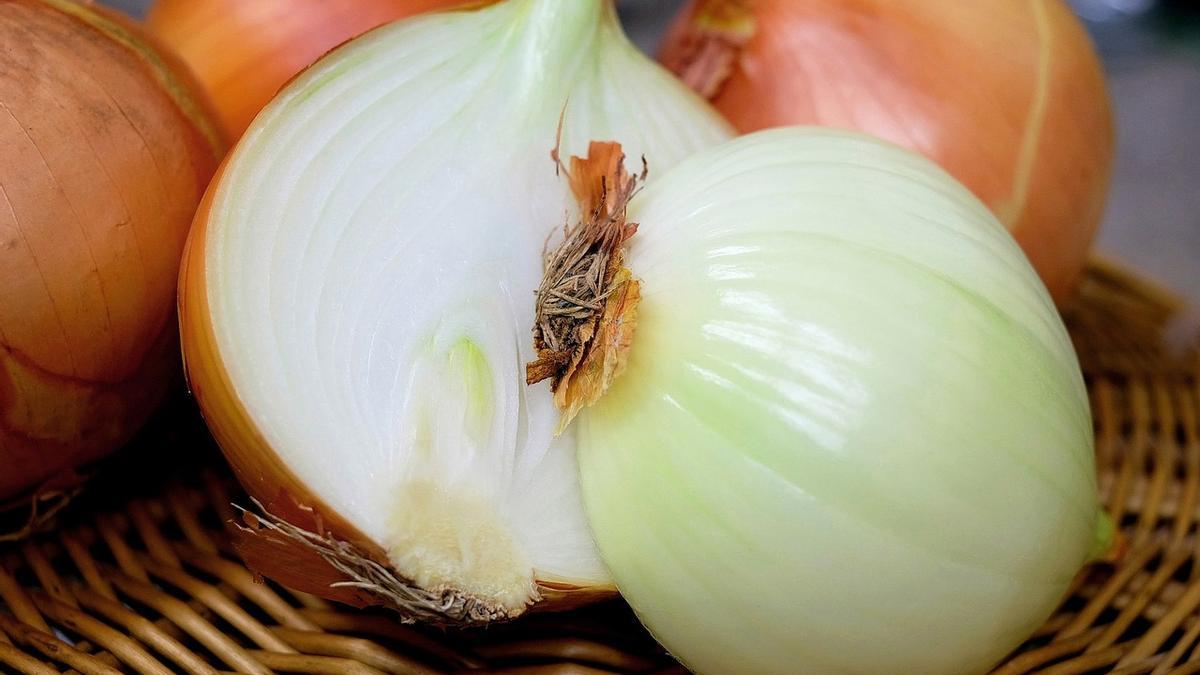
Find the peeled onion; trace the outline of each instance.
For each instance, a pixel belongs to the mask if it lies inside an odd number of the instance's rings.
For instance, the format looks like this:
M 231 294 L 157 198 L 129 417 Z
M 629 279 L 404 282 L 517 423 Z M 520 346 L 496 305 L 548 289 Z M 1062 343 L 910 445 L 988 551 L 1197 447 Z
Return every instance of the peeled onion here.
M 63 0 L 19 0 L 0 4 L 0 234 L 0 499 L 26 492 L 116 448 L 132 436 L 178 379 L 178 346 L 173 310 L 179 261 L 190 220 L 221 155 L 222 145 L 197 87 L 180 64 L 145 39 L 137 27 L 113 13 Z
M 150 30 L 162 38 L 188 63 L 212 96 L 225 129 L 233 137 L 239 137 L 251 120 L 288 80 L 325 53 L 344 42 L 384 23 L 420 13 L 465 4 L 468 0 L 157 0 L 145 19 Z
M 973 0 L 969 2 L 865 0 L 694 0 L 679 17 L 662 48 L 662 61 L 707 97 L 742 132 L 793 124 L 815 124 L 863 131 L 898 143 L 934 159 L 981 198 L 1017 238 L 1057 301 L 1067 300 L 1080 273 L 1104 208 L 1113 157 L 1113 121 L 1101 66 L 1086 33 L 1066 3 L 1056 0 Z
M 625 262 L 642 283 L 638 322 L 624 373 L 598 403 L 578 416 L 581 483 L 596 542 L 621 592 L 668 650 L 698 673 L 982 673 L 1029 636 L 1050 615 L 1083 563 L 1104 549 L 1112 528 L 1098 504 L 1087 393 L 1071 343 L 1053 304 L 1011 237 L 977 199 L 926 159 L 864 136 L 832 130 L 781 129 L 753 134 L 692 156 L 632 200 L 627 218 L 640 224 Z
M 338 49 L 298 76 L 255 120 L 209 192 L 192 231 L 181 280 L 181 324 L 189 380 L 213 433 L 246 487 L 259 503 L 237 545 L 252 568 L 289 586 L 353 604 L 391 606 L 409 617 L 461 625 L 517 616 L 530 607 L 563 607 L 613 592 L 589 533 L 579 494 L 573 432 L 554 436 L 558 415 L 547 385 L 526 389 L 523 365 L 532 359 L 533 293 L 541 281 L 541 252 L 548 236 L 579 213 L 568 186 L 549 158 L 552 147 L 580 155 L 595 138 L 615 138 L 659 172 L 732 134 L 706 103 L 628 43 L 608 0 L 509 0 L 484 9 L 422 16 L 381 28 Z

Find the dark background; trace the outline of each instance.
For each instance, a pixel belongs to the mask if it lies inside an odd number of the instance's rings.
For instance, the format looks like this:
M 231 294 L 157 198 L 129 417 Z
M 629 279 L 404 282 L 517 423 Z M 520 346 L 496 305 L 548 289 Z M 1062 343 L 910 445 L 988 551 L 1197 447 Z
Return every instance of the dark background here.
M 1186 295 L 1200 306 L 1200 0 L 1071 0 L 1095 38 L 1107 68 L 1118 121 L 1118 160 L 1107 214 L 1099 239 L 1100 249 L 1130 263 Z M 630 36 L 651 54 L 666 23 L 683 0 L 619 0 Z M 150 5 L 150 0 L 105 0 L 110 4 L 138 16 Z

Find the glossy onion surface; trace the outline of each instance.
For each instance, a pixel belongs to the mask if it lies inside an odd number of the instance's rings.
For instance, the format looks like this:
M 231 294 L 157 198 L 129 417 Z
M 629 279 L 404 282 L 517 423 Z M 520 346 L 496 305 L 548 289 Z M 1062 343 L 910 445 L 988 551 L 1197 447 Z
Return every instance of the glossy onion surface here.
M 1052 610 L 1096 545 L 1100 516 L 1093 470 L 1091 420 L 1078 361 L 1050 298 L 1014 241 L 982 204 L 931 162 L 898 148 L 848 132 L 786 129 L 755 134 L 693 156 L 634 199 L 629 218 L 641 224 L 627 264 L 643 282 L 643 300 L 628 369 L 598 405 L 580 415 L 580 466 L 586 505 L 599 547 L 623 594 L 666 648 L 699 673 L 980 673 L 1029 635 Z

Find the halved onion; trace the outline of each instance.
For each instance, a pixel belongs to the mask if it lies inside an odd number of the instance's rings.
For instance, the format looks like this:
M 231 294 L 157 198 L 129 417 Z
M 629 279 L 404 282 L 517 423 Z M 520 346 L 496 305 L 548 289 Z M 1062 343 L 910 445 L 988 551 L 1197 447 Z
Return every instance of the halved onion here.
M 180 304 L 185 355 L 191 386 L 219 443 L 265 514 L 252 519 L 239 546 L 253 568 L 287 585 L 354 604 L 384 604 L 429 621 L 464 624 L 516 616 L 532 605 L 564 607 L 611 591 L 611 581 L 592 544 L 580 501 L 572 432 L 555 438 L 556 412 L 546 385 L 526 390 L 523 367 L 531 358 L 532 301 L 542 273 L 539 254 L 549 233 L 578 211 L 549 157 L 561 124 L 562 152 L 580 153 L 593 138 L 619 138 L 633 157 L 644 155 L 655 172 L 731 135 L 724 122 L 700 99 L 628 43 L 607 0 L 510 0 L 485 9 L 420 17 L 380 29 L 337 50 L 301 75 L 256 119 L 209 192 L 191 237 L 183 271 Z

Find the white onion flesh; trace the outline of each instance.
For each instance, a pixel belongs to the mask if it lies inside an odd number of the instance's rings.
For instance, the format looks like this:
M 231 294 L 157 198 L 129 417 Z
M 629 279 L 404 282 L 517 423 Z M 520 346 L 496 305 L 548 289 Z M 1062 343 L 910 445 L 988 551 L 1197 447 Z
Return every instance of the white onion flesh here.
M 657 175 L 696 150 L 728 138 L 727 127 L 703 102 L 628 44 L 608 3 L 600 1 L 510 0 L 484 10 L 421 17 L 380 29 L 334 52 L 297 79 L 260 115 L 234 153 L 212 199 L 205 264 L 212 326 L 221 360 L 241 402 L 269 446 L 314 495 L 387 550 L 398 572 L 426 589 L 447 585 L 506 606 L 522 607 L 533 578 L 600 585 L 609 581 L 587 529 L 579 494 L 574 435 L 552 436 L 557 416 L 546 384 L 527 390 L 522 368 L 532 357 L 533 292 L 540 282 L 543 241 L 559 225 L 578 216 L 576 207 L 550 159 L 561 115 L 563 155 L 584 154 L 591 139 L 618 139 L 634 161 L 644 155 Z
M 985 670 L 1024 639 L 1048 616 L 1096 545 L 1097 528 L 1106 523 L 1098 508 L 1087 395 L 1070 341 L 1046 291 L 1011 237 L 979 201 L 930 162 L 881 142 L 842 132 L 787 129 L 745 137 L 687 160 L 635 198 L 628 217 L 641 225 L 627 261 L 643 285 L 638 328 L 626 372 L 600 402 L 580 415 L 580 466 L 586 507 L 601 551 L 621 591 L 658 638 L 690 667 L 702 673 L 911 673 L 960 675 Z

